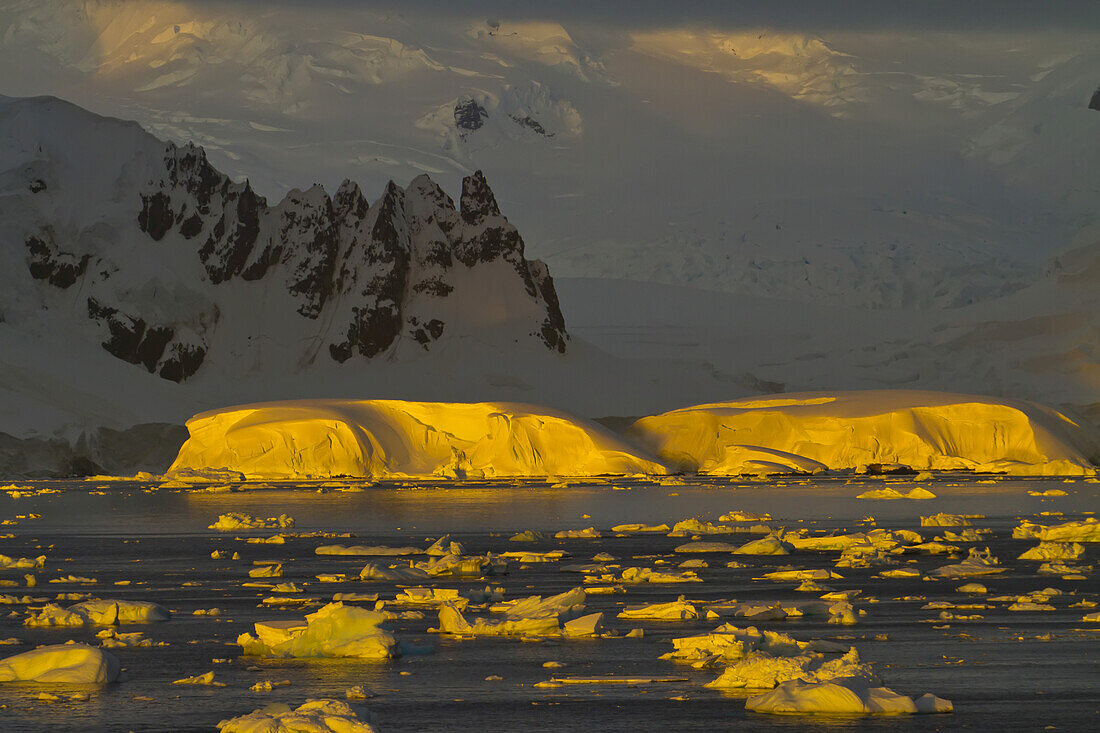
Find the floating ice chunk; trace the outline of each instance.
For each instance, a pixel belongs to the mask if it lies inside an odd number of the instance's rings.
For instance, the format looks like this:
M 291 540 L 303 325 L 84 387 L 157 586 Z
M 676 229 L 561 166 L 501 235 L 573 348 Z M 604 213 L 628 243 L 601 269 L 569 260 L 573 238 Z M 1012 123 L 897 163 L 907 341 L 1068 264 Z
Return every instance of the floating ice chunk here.
M 101 600 L 88 600 L 66 608 L 51 603 L 43 607 L 36 616 L 33 612 L 23 623 L 28 627 L 77 627 L 89 625 L 108 626 L 119 624 L 141 624 L 166 621 L 171 617 L 169 611 L 156 603 L 143 601 Z
M 907 579 L 914 578 L 918 578 L 922 577 L 922 573 L 918 569 L 912 568 L 899 568 L 879 572 L 878 576 L 882 578 L 903 578 Z
M 661 584 L 670 583 L 703 582 L 694 571 L 686 570 L 679 572 L 668 572 L 639 567 L 629 567 L 624 569 L 620 576 L 609 573 L 597 575 L 586 575 L 584 583 L 622 583 L 637 584 L 644 583 Z
M 84 585 L 97 584 L 98 580 L 94 578 L 79 576 L 68 574 L 48 581 L 52 583 L 79 584 Z
M 753 653 L 765 653 L 775 656 L 794 656 L 814 652 L 844 654 L 851 647 L 823 640 L 799 641 L 784 633 L 767 630 L 760 631 L 756 626 L 738 627 L 731 624 L 724 624 L 707 634 L 673 639 L 674 651 L 666 654 L 660 658 L 696 663 L 702 661 L 719 661 L 727 664 Z
M 753 555 L 790 555 L 792 548 L 790 544 L 774 536 L 769 536 L 760 539 L 751 541 L 734 550 L 734 554 Z
M 563 593 L 547 597 L 535 595 L 508 601 L 496 603 L 489 609 L 495 613 L 503 613 L 512 618 L 541 618 L 549 616 L 571 618 L 580 614 L 583 610 L 587 595 L 584 588 L 574 588 Z
M 165 642 L 156 643 L 145 637 L 142 632 L 121 633 L 112 628 L 107 628 L 96 633 L 96 638 L 100 639 L 101 647 L 108 648 L 167 646 Z
M 320 546 L 315 549 L 315 554 L 320 555 L 353 556 L 401 556 L 425 554 L 425 550 L 415 547 L 364 546 L 360 545 L 355 545 L 347 547 L 337 544 Z
M 1050 490 L 1040 491 L 1030 490 L 1026 493 L 1031 496 L 1046 497 L 1059 497 L 1069 495 L 1065 491 L 1058 489 L 1048 489 Z
M 653 533 L 667 533 L 671 530 L 667 524 L 654 525 L 650 525 L 634 523 L 635 524 L 622 524 L 614 526 L 610 529 L 614 532 L 622 534 Z
M 374 696 L 364 685 L 358 685 L 347 688 L 345 692 L 345 697 L 350 700 L 365 700 Z
M 746 710 L 762 713 L 797 714 L 904 714 L 952 712 L 953 708 L 950 702 L 930 695 L 925 695 L 915 700 L 883 687 L 871 687 L 857 677 L 826 682 L 806 682 L 796 679 L 781 683 L 772 691 L 751 697 L 746 702 Z
M 85 644 L 68 643 L 46 646 L 0 660 L 0 682 L 28 682 L 62 684 L 99 684 L 116 681 L 121 668 L 118 659 L 109 653 Z
M 597 539 L 602 537 L 601 533 L 593 527 L 589 527 L 584 529 L 568 530 L 562 530 L 555 533 L 554 538 L 559 539 Z
M 561 633 L 557 615 L 549 615 L 538 618 L 508 617 L 498 620 L 477 617 L 471 621 L 467 620 L 460 610 L 450 604 L 443 604 L 439 610 L 439 626 L 435 631 L 439 633 L 472 636 L 556 636 Z
M 769 521 L 772 519 L 771 514 L 760 514 L 739 510 L 733 510 L 719 517 L 719 521 L 730 522 Z
M 278 577 L 282 577 L 283 571 L 282 563 L 273 563 L 263 565 L 250 569 L 248 573 L 249 577 L 257 578 Z
M 634 620 L 691 620 L 699 618 L 699 612 L 694 604 L 681 599 L 677 601 L 644 605 L 626 608 L 618 614 L 618 618 Z
M 822 569 L 786 569 L 766 573 L 761 577 L 777 582 L 785 582 L 811 580 L 817 581 L 835 579 L 840 579 L 844 577 L 830 570 Z
M 797 679 L 807 682 L 824 682 L 847 678 L 857 678 L 871 684 L 878 682 L 870 666 L 860 662 L 858 653 L 854 647 L 840 657 L 828 659 L 821 653 L 808 653 L 792 656 L 773 656 L 765 652 L 753 652 L 729 665 L 718 678 L 704 685 L 709 688 L 722 689 L 771 689 L 784 682 Z
M 975 594 L 985 594 L 989 592 L 985 585 L 978 583 L 968 583 L 956 588 L 956 591 L 960 593 Z
M 1087 622 L 1100 623 L 1100 612 L 1095 612 L 1083 616 L 1082 621 Z
M 976 548 L 970 548 L 968 557 L 960 563 L 942 567 L 931 572 L 930 576 L 942 578 L 960 578 L 964 577 L 990 575 L 1005 572 L 1007 568 L 999 567 L 999 561 L 990 552 L 988 548 L 980 551 Z
M 0 569 L 32 569 L 44 567 L 47 558 L 44 554 L 34 558 L 15 558 L 0 554 Z
M 1075 560 L 1081 558 L 1084 553 L 1084 546 L 1076 542 L 1041 542 L 1037 546 L 1029 549 L 1020 555 L 1018 559 L 1023 560 L 1049 561 L 1054 560 Z
M 893 488 L 889 488 L 870 490 L 862 493 L 856 496 L 857 499 L 874 500 L 896 500 L 903 499 L 918 500 L 935 499 L 936 495 L 925 489 L 918 487 L 906 492 L 901 492 Z
M 1062 524 L 1046 526 L 1024 520 L 1013 532 L 1013 539 L 1033 539 L 1041 541 L 1064 542 L 1100 542 L 1100 520 L 1090 517 L 1084 520 L 1067 522 Z
M 221 682 L 214 680 L 214 672 L 211 671 L 206 673 L 175 680 L 170 684 L 189 685 L 198 685 L 220 687 L 226 686 L 226 683 Z
M 674 537 L 697 535 L 728 534 L 736 532 L 741 530 L 735 527 L 714 524 L 697 518 L 689 518 L 676 523 L 668 535 Z
M 236 641 L 248 656 L 291 657 L 348 657 L 372 659 L 383 659 L 397 656 L 398 650 L 394 637 L 378 625 L 385 620 L 384 614 L 334 602 L 305 617 L 305 622 L 257 622 L 254 627 L 256 635 L 241 634 Z
M 412 569 L 421 571 L 432 577 L 480 577 L 503 574 L 507 572 L 507 561 L 497 556 L 489 554 L 482 556 L 462 556 L 449 554 L 440 557 L 413 564 Z
M 244 540 L 249 544 L 266 544 L 281 545 L 286 543 L 286 536 L 279 534 L 278 534 L 267 537 L 251 537 Z
M 304 704 L 293 710 L 286 704 L 275 704 L 258 709 L 249 714 L 221 721 L 216 726 L 222 733 L 374 733 L 375 729 L 367 723 L 359 719 L 354 710 L 345 702 L 329 699 L 309 699 Z
M 1034 602 L 1030 600 L 1020 600 L 1010 605 L 1007 610 L 1015 612 L 1034 612 L 1053 611 L 1057 609 L 1049 604 Z
M 677 553 L 703 553 L 724 552 L 733 553 L 739 550 L 739 546 L 721 542 L 714 542 L 696 541 L 677 546 L 673 551 Z
M 562 631 L 565 636 L 570 637 L 578 637 L 597 636 L 603 632 L 603 612 L 597 612 L 573 619 L 563 624 Z
M 509 560 L 525 564 L 532 563 L 557 562 L 568 555 L 564 550 L 554 550 L 545 552 L 527 551 L 502 552 L 497 556 Z
M 546 537 L 542 533 L 531 530 L 527 530 L 511 536 L 508 541 L 515 542 L 541 542 L 546 540 Z
M 338 592 L 333 594 L 331 601 L 364 602 L 376 602 L 379 597 L 379 593 L 355 593 L 351 592 L 343 593 Z
M 383 581 L 418 582 L 430 577 L 428 573 L 423 570 L 407 566 L 400 566 L 388 567 L 375 563 L 366 563 L 359 573 L 359 579 L 365 581 Z
M 249 687 L 249 690 L 255 692 L 269 692 L 277 687 L 290 685 L 290 681 L 288 680 L 275 681 L 271 680 L 258 682 Z
M 951 542 L 979 542 L 983 540 L 986 535 L 992 534 L 992 530 L 986 529 L 964 528 L 959 532 L 955 532 L 948 530 L 944 530 L 942 539 Z
M 464 554 L 465 550 L 462 544 L 451 540 L 449 535 L 444 535 L 438 539 L 423 552 L 430 556 L 441 556 L 451 554 L 456 555 L 460 555 Z
M 225 532 L 255 529 L 285 529 L 294 527 L 295 519 L 285 514 L 275 517 L 265 519 L 238 512 L 230 512 L 219 516 L 215 522 L 207 528 Z
M 930 516 L 922 516 L 920 522 L 921 526 L 938 527 L 969 527 L 973 525 L 971 519 L 984 518 L 980 515 L 960 515 L 944 513 L 940 513 Z
M 395 602 L 404 605 L 413 605 L 436 606 L 446 603 L 451 603 L 461 610 L 465 609 L 469 602 L 467 598 L 460 596 L 457 589 L 419 587 L 411 587 L 397 593 L 395 597 Z

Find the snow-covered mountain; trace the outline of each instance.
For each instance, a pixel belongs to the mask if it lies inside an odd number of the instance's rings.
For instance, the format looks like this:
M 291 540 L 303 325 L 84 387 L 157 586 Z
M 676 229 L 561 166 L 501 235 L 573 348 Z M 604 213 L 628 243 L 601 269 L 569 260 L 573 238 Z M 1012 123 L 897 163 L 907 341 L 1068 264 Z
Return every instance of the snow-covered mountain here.
M 0 94 L 55 94 L 102 114 L 134 119 L 161 138 L 201 143 L 216 167 L 275 202 L 305 177 L 333 189 L 348 176 L 371 192 L 426 172 L 447 191 L 478 168 L 507 196 L 508 215 L 558 276 L 630 279 L 861 308 L 954 308 L 1007 294 L 1041 278 L 1044 261 L 1094 218 L 1100 204 L 1099 114 L 1088 109 L 1100 56 L 1095 27 L 1055 22 L 1022 27 L 993 18 L 981 29 L 874 23 L 832 8 L 828 24 L 795 12 L 749 12 L 735 3 L 715 6 L 706 19 L 674 21 L 680 11 L 545 6 L 486 11 L 470 4 L 253 2 L 150 0 L 0 0 Z M 781 27 L 759 25 L 770 14 Z
M 1 306 L 6 322 L 75 320 L 113 356 L 180 383 L 201 371 L 208 360 L 227 366 L 263 364 L 264 370 L 302 371 L 318 360 L 373 359 L 404 348 L 428 348 L 451 334 L 485 333 L 508 342 L 531 340 L 554 352 L 565 352 L 568 338 L 552 281 L 544 264 L 524 258 L 524 240 L 504 216 L 480 171 L 464 179 L 459 207 L 426 174 L 402 188 L 389 181 L 382 196 L 371 205 L 355 183 L 346 180 L 331 198 L 321 186 L 292 191 L 272 206 L 246 182 L 234 182 L 213 167 L 200 147 L 161 142 L 131 123 L 102 118 L 54 98 L 0 100 L 0 160 L 0 234 L 4 241 L 5 292 Z

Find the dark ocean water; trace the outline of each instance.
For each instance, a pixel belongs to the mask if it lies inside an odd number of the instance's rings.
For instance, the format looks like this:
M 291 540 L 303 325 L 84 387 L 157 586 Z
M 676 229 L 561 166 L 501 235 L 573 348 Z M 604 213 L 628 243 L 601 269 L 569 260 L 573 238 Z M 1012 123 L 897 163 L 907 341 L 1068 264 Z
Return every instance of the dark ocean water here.
M 551 489 L 545 484 L 375 485 L 354 494 L 287 484 L 232 494 L 155 490 L 133 483 L 37 482 L 27 485 L 61 492 L 16 498 L 0 493 L 0 519 L 40 514 L 0 529 L 15 536 L 0 539 L 0 554 L 48 558 L 36 588 L 22 588 L 25 570 L 0 570 L 0 578 L 19 582 L 0 593 L 54 598 L 58 593 L 89 592 L 98 597 L 156 601 L 174 611 L 170 622 L 119 629 L 140 632 L 169 646 L 112 650 L 126 669 L 126 681 L 91 690 L 87 702 L 40 702 L 41 686 L 0 684 L 0 731 L 211 731 L 217 722 L 276 701 L 296 705 L 312 697 L 343 697 L 347 687 L 364 684 L 375 696 L 356 706 L 382 731 L 482 731 L 961 730 L 1100 730 L 1100 625 L 1080 622 L 1087 609 L 1067 607 L 1083 599 L 1100 600 L 1100 586 L 1092 573 L 1083 581 L 1036 574 L 1037 563 L 1014 559 L 1036 542 L 1010 539 L 1019 519 L 1043 512 L 1064 512 L 1041 522 L 1079 519 L 1100 508 L 1100 483 L 1000 479 L 989 484 L 965 477 L 921 483 L 939 498 L 922 501 L 866 501 L 853 498 L 869 488 L 913 486 L 897 479 L 779 481 L 754 483 L 703 480 L 676 487 L 631 481 Z M 989 586 L 991 597 L 1057 587 L 1053 612 L 1014 613 L 998 602 L 977 622 L 929 623 L 939 612 L 920 608 L 929 601 L 962 599 L 954 589 L 966 580 L 878 579 L 879 568 L 839 570 L 845 578 L 827 582 L 835 590 L 858 588 L 878 601 L 856 604 L 867 612 L 856 626 L 833 626 L 816 617 L 756 624 L 804 639 L 819 638 L 854 644 L 891 689 L 911 696 L 929 692 L 954 701 L 952 715 L 874 718 L 772 717 L 745 712 L 742 698 L 702 687 L 719 673 L 659 660 L 674 638 L 708 631 L 724 621 L 616 621 L 621 606 L 686 598 L 752 601 L 811 600 L 816 596 L 758 578 L 779 566 L 830 568 L 836 554 L 800 553 L 787 557 L 736 557 L 749 567 L 728 569 L 729 554 L 674 555 L 671 550 L 688 539 L 662 536 L 611 536 L 608 527 L 625 522 L 668 523 L 695 516 L 714 521 L 731 509 L 771 513 L 775 526 L 854 530 L 874 527 L 916 529 L 930 539 L 937 531 L 919 527 L 919 516 L 941 512 L 986 515 L 974 525 L 995 530 L 984 542 L 1010 571 L 977 581 Z M 378 592 L 385 600 L 398 590 L 392 582 L 318 584 L 317 573 L 358 573 L 365 558 L 314 555 L 321 543 L 423 545 L 446 531 L 470 552 L 565 549 L 576 563 L 608 551 L 623 565 L 674 566 L 689 556 L 708 560 L 702 583 L 630 586 L 625 594 L 588 596 L 588 612 L 602 611 L 612 629 L 645 628 L 644 638 L 526 642 L 507 638 L 457 640 L 426 633 L 436 616 L 387 623 L 400 641 L 434 650 L 385 662 L 334 660 L 260 660 L 242 657 L 234 639 L 259 619 L 300 617 L 306 611 L 257 607 L 266 590 L 241 587 L 253 560 L 282 560 L 285 582 L 295 582 L 323 602 L 335 592 Z M 508 598 L 559 593 L 580 584 L 582 576 L 559 571 L 557 563 L 511 564 L 508 575 L 469 581 L 441 579 L 435 585 L 452 588 L 502 586 Z M 290 538 L 284 545 L 248 545 L 242 538 L 268 532 L 218 533 L 205 527 L 229 510 L 271 517 L 285 512 L 296 519 L 295 532 L 351 532 L 355 539 Z M 33 629 L 22 626 L 26 606 L 16 603 L 0 621 L 0 638 L 17 637 L 19 645 L 0 647 L 2 656 L 71 639 L 94 643 L 95 629 Z M 536 688 L 553 674 L 688 678 L 683 682 Z M 605 531 L 603 539 L 554 540 L 553 531 L 592 526 Z M 226 688 L 171 685 L 172 680 L 211 671 Z M 942 556 L 906 556 L 922 572 L 952 562 Z M 548 533 L 545 542 L 509 542 L 511 534 L 529 529 Z M 261 680 L 289 680 L 291 684 L 262 694 L 247 689 Z M 96 578 L 95 586 L 46 582 L 69 574 Z M 1068 497 L 1039 498 L 1026 493 L 1051 488 L 1066 490 Z M 217 548 L 241 553 L 241 561 L 210 559 Z M 1100 545 L 1088 545 L 1083 564 L 1098 563 Z M 749 534 L 707 537 L 740 545 Z M 192 616 L 192 610 L 222 608 L 220 617 Z M 550 660 L 566 663 L 560 671 L 541 667 Z

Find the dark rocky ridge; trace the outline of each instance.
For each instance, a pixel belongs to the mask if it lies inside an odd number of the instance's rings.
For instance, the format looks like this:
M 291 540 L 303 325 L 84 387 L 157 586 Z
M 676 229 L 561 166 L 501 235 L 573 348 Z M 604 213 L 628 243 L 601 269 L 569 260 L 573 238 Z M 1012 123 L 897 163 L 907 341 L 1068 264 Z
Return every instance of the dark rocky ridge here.
M 448 331 L 448 303 L 461 272 L 499 261 L 506 263 L 518 281 L 516 291 L 531 301 L 524 312 L 542 313 L 530 323 L 529 335 L 550 351 L 565 353 L 568 338 L 553 282 L 543 262 L 526 260 L 523 239 L 502 213 L 481 171 L 464 179 L 459 207 L 427 176 L 419 176 L 405 190 L 391 181 L 382 196 L 371 206 L 354 182 L 345 181 L 332 198 L 320 186 L 292 191 L 273 207 L 246 182 L 234 182 L 211 166 L 201 146 L 166 144 L 162 172 L 132 194 L 141 206 L 132 224 L 153 245 L 196 258 L 207 284 L 184 280 L 183 290 L 199 292 L 203 287 L 236 288 L 235 282 L 262 281 L 293 300 L 298 315 L 314 323 L 330 358 L 341 363 L 354 358 L 371 359 L 389 351 L 403 337 L 427 349 Z M 101 331 L 103 348 L 115 357 L 173 381 L 182 381 L 201 370 L 221 316 L 216 301 L 198 302 L 165 294 L 172 307 L 165 310 L 122 289 L 103 285 L 126 263 L 95 252 L 74 252 L 75 245 L 56 243 L 48 226 L 26 239 L 27 266 L 32 276 L 62 290 L 83 282 L 89 287 L 77 290 L 87 302 L 87 315 Z

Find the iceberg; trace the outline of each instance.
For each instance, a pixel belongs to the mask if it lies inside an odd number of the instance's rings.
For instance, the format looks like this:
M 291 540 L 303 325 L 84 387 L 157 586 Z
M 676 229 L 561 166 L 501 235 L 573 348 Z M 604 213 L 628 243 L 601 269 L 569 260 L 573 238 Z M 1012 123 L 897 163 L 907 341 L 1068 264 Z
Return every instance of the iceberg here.
M 260 403 L 199 413 L 186 423 L 190 435 L 166 475 L 170 477 L 197 470 L 224 469 L 238 472 L 251 479 L 327 478 L 341 476 L 380 478 L 474 478 L 667 474 L 666 467 L 596 423 L 549 408 L 517 403 L 456 403 L 367 400 L 318 399 Z
M 858 678 L 845 678 L 827 682 L 808 682 L 798 679 L 783 682 L 769 692 L 751 697 L 746 701 L 746 710 L 763 713 L 794 714 L 912 714 L 949 713 L 953 711 L 953 705 L 949 701 L 927 694 L 915 699 L 894 692 L 884 687 L 871 687 L 864 681 Z
M 784 682 L 792 680 L 802 680 L 808 682 L 824 682 L 842 678 L 858 677 L 870 683 L 878 681 L 868 664 L 860 662 L 857 650 L 853 647 L 841 657 L 826 659 L 824 654 L 813 652 L 789 656 L 773 656 L 764 652 L 754 652 L 730 664 L 719 677 L 704 686 L 716 689 L 771 689 Z
M 0 682 L 25 682 L 67 684 L 98 684 L 116 681 L 121 668 L 118 659 L 109 653 L 85 644 L 69 643 L 46 646 L 0 660 Z
M 1019 526 L 1015 528 L 1012 535 L 1013 539 L 1034 539 L 1043 542 L 1100 542 L 1100 521 L 1092 517 L 1079 521 L 1072 521 L 1056 525 L 1041 525 L 1024 520 Z
M 255 622 L 254 635 L 246 633 L 239 636 L 237 641 L 246 656 L 283 657 L 310 657 L 384 659 L 398 656 L 398 646 L 394 637 L 378 626 L 386 619 L 385 614 L 334 602 L 305 617 L 305 620 Z
M 900 464 L 918 470 L 970 470 L 1027 475 L 1095 475 L 1100 448 L 1090 430 L 1051 408 L 1018 400 L 914 390 L 873 390 L 869 391 L 797 393 L 768 397 L 755 397 L 683 408 L 637 420 L 628 431 L 640 444 L 675 469 L 715 475 L 729 475 L 857 469 L 874 464 Z
M 37 614 L 31 613 L 23 623 L 29 627 L 61 627 L 112 626 L 118 624 L 141 624 L 166 621 L 171 617 L 169 611 L 162 606 L 152 602 L 96 599 L 77 603 L 67 608 L 51 603 L 45 605 Z
M 256 710 L 249 714 L 221 721 L 216 726 L 221 733 L 374 733 L 375 728 L 358 718 L 354 710 L 345 702 L 329 699 L 310 699 L 296 709 L 291 709 L 288 705 L 277 703 Z

